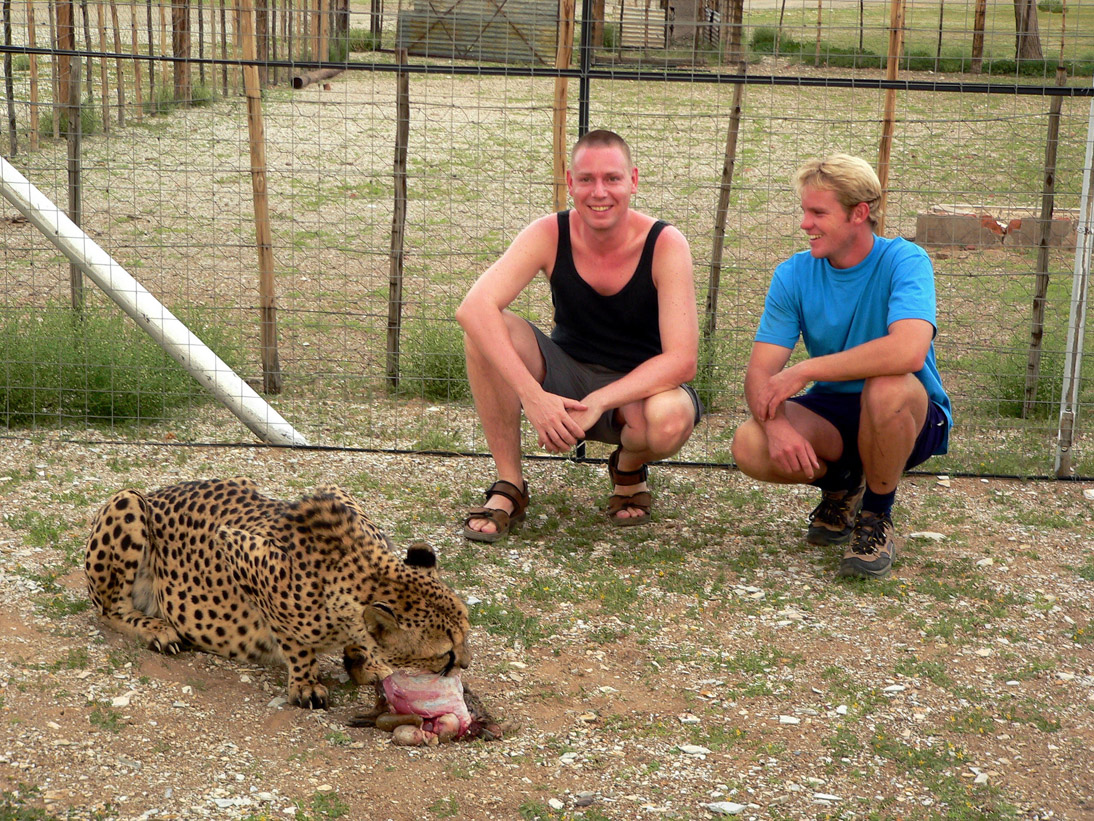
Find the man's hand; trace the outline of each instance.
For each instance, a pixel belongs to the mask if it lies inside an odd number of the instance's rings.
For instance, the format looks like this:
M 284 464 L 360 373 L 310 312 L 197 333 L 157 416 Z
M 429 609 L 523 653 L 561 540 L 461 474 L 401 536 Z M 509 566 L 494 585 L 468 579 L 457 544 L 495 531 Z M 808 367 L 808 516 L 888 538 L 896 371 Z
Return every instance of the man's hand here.
M 541 391 L 535 398 L 522 400 L 522 404 L 525 415 L 537 431 L 539 445 L 550 452 L 563 453 L 573 448 L 576 443 L 584 438 L 585 430 L 574 418 L 574 414 L 586 411 L 586 406 L 580 401 Z
M 813 479 L 820 466 L 819 460 L 810 442 L 795 429 L 783 415 L 767 422 L 764 427 L 767 439 L 770 459 L 782 473 L 789 476 L 804 475 L 809 482 Z
M 800 375 L 800 369 L 796 366 L 791 366 L 776 373 L 767 378 L 758 388 L 756 396 L 757 421 L 764 423 L 773 420 L 782 408 L 786 400 L 796 395 L 810 382 Z

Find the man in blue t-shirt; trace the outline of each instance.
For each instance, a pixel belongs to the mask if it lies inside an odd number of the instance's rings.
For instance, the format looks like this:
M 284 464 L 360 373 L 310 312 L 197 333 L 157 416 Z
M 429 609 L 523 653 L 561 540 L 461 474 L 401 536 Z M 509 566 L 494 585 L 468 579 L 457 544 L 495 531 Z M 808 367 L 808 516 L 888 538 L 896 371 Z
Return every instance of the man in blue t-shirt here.
M 838 571 L 842 577 L 881 578 L 889 574 L 898 549 L 890 513 L 902 472 L 946 451 L 952 419 L 950 401 L 941 384 L 934 357 L 935 296 L 932 264 L 924 250 L 905 240 L 875 236 L 882 191 L 877 175 L 866 161 L 843 153 L 805 163 L 793 182 L 801 200 L 802 228 L 809 238 L 809 251 L 799 253 L 777 267 L 770 285 L 745 378 L 745 394 L 752 416 L 734 433 L 733 456 L 745 474 L 767 482 L 813 484 L 822 490 L 821 503 L 812 511 L 806 541 L 816 545 L 847 545 Z M 809 358 L 786 367 L 799 338 L 803 340 Z

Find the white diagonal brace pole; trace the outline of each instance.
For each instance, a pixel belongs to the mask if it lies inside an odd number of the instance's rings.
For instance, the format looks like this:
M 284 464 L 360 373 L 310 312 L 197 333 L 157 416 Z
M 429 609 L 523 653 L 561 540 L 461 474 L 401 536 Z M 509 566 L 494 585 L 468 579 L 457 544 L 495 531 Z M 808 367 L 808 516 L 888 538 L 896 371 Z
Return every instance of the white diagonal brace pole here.
M 75 265 L 116 303 L 156 342 L 264 442 L 279 445 L 305 446 L 309 443 L 270 405 L 102 248 L 4 158 L 0 156 L 0 193 L 32 223 Z

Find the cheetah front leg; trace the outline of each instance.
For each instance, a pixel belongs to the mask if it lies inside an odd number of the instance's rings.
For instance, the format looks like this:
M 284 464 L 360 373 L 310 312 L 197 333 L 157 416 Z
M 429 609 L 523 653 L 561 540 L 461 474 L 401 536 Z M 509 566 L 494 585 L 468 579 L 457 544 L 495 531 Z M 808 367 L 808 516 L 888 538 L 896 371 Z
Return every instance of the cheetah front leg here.
M 172 626 L 160 616 L 153 592 L 149 511 L 145 498 L 136 490 L 124 490 L 110 498 L 95 518 L 85 550 L 85 569 L 90 599 L 108 625 L 121 632 L 143 641 L 151 649 L 168 654 L 177 654 L 183 647 L 183 640 Z
M 240 529 L 223 528 L 218 531 L 228 565 L 235 573 L 240 592 L 263 618 L 278 646 L 288 671 L 288 696 L 291 703 L 306 709 L 328 709 L 328 688 L 319 681 L 317 654 L 320 648 L 313 644 L 304 644 L 293 637 L 293 627 L 302 632 L 305 626 L 296 622 L 296 616 L 285 614 L 282 602 L 293 600 L 299 592 L 296 588 L 299 582 L 294 576 L 292 559 L 279 547 L 270 545 L 265 539 Z M 314 618 L 316 613 L 308 612 L 309 618 Z

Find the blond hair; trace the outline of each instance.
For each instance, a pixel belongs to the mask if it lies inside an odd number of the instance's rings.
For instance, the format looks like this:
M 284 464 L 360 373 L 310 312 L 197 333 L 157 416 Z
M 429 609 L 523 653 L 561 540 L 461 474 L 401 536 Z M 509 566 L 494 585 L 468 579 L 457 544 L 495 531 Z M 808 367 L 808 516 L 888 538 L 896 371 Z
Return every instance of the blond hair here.
M 836 153 L 822 159 L 812 159 L 803 164 L 796 173 L 793 182 L 796 193 L 800 196 L 805 188 L 832 191 L 848 215 L 858 203 L 865 203 L 869 208 L 869 222 L 875 231 L 881 214 L 881 203 L 882 187 L 876 172 L 864 159 L 843 153 Z

